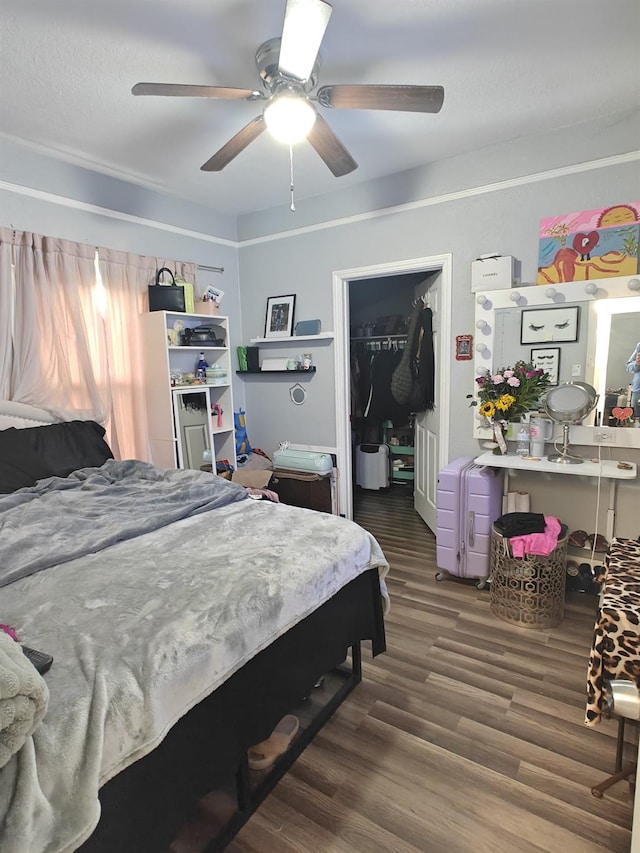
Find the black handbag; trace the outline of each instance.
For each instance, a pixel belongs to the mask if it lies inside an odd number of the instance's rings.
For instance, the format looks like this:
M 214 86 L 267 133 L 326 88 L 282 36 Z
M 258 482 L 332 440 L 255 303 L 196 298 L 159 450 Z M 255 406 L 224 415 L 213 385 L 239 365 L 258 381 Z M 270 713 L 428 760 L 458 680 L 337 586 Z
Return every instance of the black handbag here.
M 148 286 L 149 306 L 149 311 L 157 311 L 162 310 L 166 311 L 184 313 L 186 309 L 185 306 L 185 293 L 183 285 L 176 285 L 174 276 L 169 268 L 163 267 L 157 271 L 155 285 Z M 163 273 L 168 273 L 171 278 L 171 284 L 167 285 L 163 285 L 160 280 Z

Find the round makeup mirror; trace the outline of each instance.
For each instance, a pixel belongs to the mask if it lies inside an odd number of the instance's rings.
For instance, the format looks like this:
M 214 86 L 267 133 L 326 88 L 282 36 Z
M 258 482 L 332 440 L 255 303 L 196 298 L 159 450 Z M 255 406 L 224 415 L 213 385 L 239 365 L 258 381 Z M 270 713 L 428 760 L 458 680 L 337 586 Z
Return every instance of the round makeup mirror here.
M 580 382 L 566 382 L 552 388 L 548 391 L 544 405 L 545 413 L 553 420 L 563 426 L 562 450 L 557 453 L 548 456 L 548 461 L 562 464 L 575 464 L 584 462 L 583 457 L 569 452 L 569 433 L 570 425 L 579 422 L 596 407 L 598 395 L 594 387 L 586 383 Z

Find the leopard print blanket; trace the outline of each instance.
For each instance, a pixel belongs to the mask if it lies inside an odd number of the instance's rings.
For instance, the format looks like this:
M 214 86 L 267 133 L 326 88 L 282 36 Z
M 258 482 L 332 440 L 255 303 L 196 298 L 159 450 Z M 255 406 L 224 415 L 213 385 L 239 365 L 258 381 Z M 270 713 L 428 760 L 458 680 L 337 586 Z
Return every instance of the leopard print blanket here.
M 616 679 L 634 680 L 640 689 L 640 542 L 627 539 L 614 539 L 605 557 L 604 567 L 597 580 L 603 583 L 602 599 L 595 625 L 593 642 L 589 660 L 587 683 L 587 704 L 585 722 L 586 726 L 597 726 L 607 705 L 607 686 L 609 681 Z

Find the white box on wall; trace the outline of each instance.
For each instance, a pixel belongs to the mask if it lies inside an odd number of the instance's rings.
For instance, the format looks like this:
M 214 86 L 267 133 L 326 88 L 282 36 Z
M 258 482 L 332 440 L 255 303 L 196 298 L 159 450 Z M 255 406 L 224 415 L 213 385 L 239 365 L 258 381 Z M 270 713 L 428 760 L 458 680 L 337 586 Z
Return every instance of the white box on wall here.
M 265 357 L 262 361 L 261 366 L 261 370 L 266 372 L 271 371 L 278 371 L 287 370 L 288 357 Z
M 471 264 L 471 293 L 486 290 L 510 289 L 514 285 L 515 261 L 512 256 L 503 256 L 495 255 L 483 255 Z

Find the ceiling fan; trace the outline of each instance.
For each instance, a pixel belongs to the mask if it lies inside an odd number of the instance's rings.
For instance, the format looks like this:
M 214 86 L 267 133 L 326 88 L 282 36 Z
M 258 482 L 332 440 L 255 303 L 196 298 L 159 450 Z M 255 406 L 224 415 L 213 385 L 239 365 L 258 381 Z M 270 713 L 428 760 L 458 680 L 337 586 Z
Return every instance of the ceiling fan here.
M 359 85 L 342 84 L 321 86 L 314 94 L 320 62 L 318 53 L 332 10 L 331 5 L 323 0 L 287 0 L 282 36 L 265 42 L 257 49 L 255 61 L 265 91 L 230 87 L 140 82 L 131 89 L 134 95 L 173 96 L 252 101 L 267 101 L 262 114 L 254 118 L 214 154 L 200 169 L 207 171 L 220 171 L 267 129 L 278 139 L 292 145 L 305 137 L 336 177 L 348 174 L 357 168 L 356 162 L 317 110 L 312 101 L 326 108 L 406 111 L 411 112 L 436 113 L 441 109 L 444 97 L 443 87 L 411 85 Z

